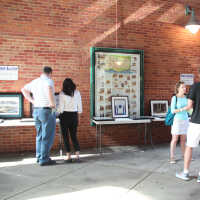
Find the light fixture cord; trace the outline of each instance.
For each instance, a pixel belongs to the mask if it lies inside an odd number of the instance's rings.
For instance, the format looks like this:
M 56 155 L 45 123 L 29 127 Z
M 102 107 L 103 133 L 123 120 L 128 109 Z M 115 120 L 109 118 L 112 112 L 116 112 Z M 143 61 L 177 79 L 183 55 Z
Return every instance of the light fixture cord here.
M 118 30 L 117 26 L 118 20 L 117 22 L 118 18 L 117 20 L 118 16 L 118 0 L 116 0 L 116 49 L 118 45 Z

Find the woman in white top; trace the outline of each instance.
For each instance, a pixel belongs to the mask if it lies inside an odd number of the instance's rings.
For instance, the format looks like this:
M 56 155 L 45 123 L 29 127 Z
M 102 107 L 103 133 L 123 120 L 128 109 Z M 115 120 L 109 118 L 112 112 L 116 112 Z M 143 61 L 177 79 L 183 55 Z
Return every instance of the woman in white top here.
M 60 117 L 59 115 L 60 121 L 61 129 L 64 141 L 64 144 L 66 149 L 66 153 L 67 159 L 66 157 L 66 162 L 72 162 L 71 155 L 71 151 L 69 139 L 69 135 L 70 133 L 71 140 L 75 151 L 76 157 L 77 158 L 73 161 L 80 162 L 79 154 L 80 152 L 80 148 L 79 143 L 77 137 L 77 128 L 79 120 L 80 115 L 82 112 L 82 104 L 80 92 L 76 90 L 76 86 L 70 78 L 66 78 L 63 83 L 63 87 L 62 90 L 59 95 L 59 109 Z

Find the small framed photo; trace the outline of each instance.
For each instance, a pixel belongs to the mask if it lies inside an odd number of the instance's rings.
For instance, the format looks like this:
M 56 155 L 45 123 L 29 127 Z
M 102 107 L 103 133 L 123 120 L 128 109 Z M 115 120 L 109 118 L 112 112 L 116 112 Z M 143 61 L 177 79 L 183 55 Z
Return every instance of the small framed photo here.
M 112 96 L 112 114 L 113 118 L 127 117 L 129 116 L 128 112 L 129 114 L 128 109 L 128 96 Z
M 0 93 L 0 118 L 5 118 L 3 119 L 12 118 L 22 118 L 23 116 L 23 95 L 20 93 Z
M 167 113 L 168 109 L 168 100 L 152 100 L 150 101 L 151 111 L 151 115 L 157 117 L 165 117 Z

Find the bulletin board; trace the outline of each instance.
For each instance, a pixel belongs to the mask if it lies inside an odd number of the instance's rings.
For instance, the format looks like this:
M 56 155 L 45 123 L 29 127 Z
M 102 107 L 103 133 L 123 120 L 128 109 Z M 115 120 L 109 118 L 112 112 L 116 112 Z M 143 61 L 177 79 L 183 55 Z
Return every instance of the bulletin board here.
M 144 111 L 144 54 L 143 50 L 124 49 L 114 48 L 109 48 L 91 47 L 91 66 L 90 89 L 90 113 L 91 119 L 94 117 L 112 117 L 112 97 L 128 96 L 128 108 L 129 116 L 133 115 L 138 116 L 143 115 Z

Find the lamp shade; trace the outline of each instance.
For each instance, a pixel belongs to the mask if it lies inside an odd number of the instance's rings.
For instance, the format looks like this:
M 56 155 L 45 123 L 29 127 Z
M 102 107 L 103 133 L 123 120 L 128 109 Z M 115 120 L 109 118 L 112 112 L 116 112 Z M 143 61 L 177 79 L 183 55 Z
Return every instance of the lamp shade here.
M 189 21 L 186 25 L 185 28 L 190 31 L 190 32 L 194 34 L 197 33 L 200 28 L 200 25 L 197 21 L 195 17 L 194 13 L 193 11 L 191 17 Z
M 194 34 L 197 33 L 200 28 L 200 26 L 198 25 L 186 25 L 185 28 L 190 31 L 190 32 Z

